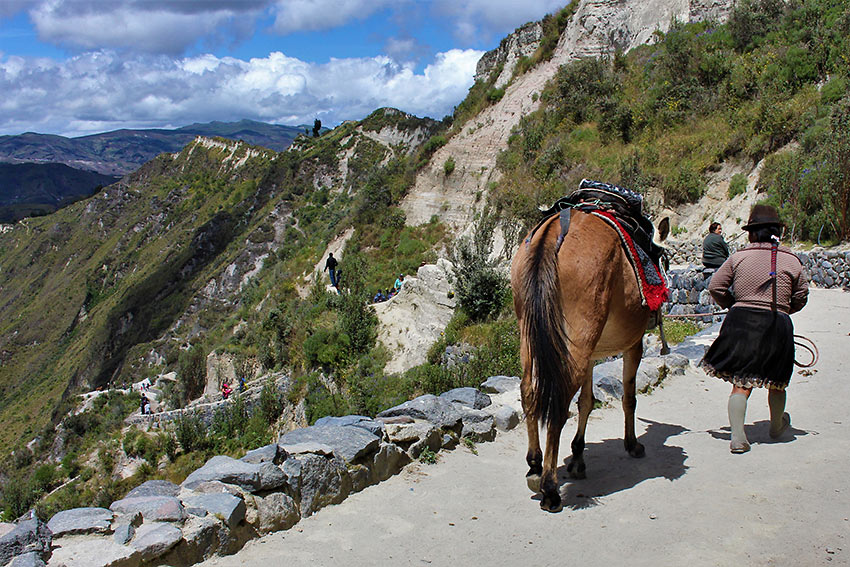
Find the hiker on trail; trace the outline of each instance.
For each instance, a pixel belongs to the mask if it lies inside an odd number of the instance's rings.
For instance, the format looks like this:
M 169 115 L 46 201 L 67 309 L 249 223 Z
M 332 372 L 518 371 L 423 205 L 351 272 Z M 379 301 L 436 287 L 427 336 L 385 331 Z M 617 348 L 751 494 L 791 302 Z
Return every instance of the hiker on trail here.
M 728 246 L 721 234 L 722 230 L 720 224 L 716 222 L 712 222 L 709 227 L 709 232 L 703 242 L 703 265 L 707 268 L 717 270 L 726 260 L 730 254 Z
M 373 303 L 378 303 L 385 302 L 387 299 L 383 294 L 381 290 L 378 290 L 374 297 L 373 298 Z
M 230 383 L 224 382 L 221 387 L 222 396 L 225 400 L 229 398 L 229 395 L 232 393 L 232 389 L 229 384 Z
M 338 280 L 336 268 L 338 264 L 337 260 L 334 258 L 333 253 L 329 253 L 324 270 L 328 270 L 331 283 L 331 285 L 338 288 Z
M 396 293 L 400 292 L 403 286 L 405 280 L 405 276 L 402 272 L 396 280 L 394 284 L 394 289 Z
M 708 350 L 700 364 L 707 372 L 732 384 L 732 389 L 728 402 L 728 413 L 731 429 L 731 453 L 745 453 L 751 449 L 744 430 L 747 401 L 754 387 L 768 387 L 768 402 L 770 413 L 770 438 L 778 438 L 790 427 L 790 415 L 785 413 L 786 391 L 793 371 L 794 359 L 793 325 L 789 315 L 802 309 L 808 300 L 808 285 L 799 260 L 788 248 L 778 245 L 783 226 L 775 208 L 764 205 L 754 205 L 747 224 L 741 227 L 749 233 L 749 245 L 732 255 L 715 273 L 708 288 L 715 301 L 723 308 L 730 308 L 717 338 Z
M 151 407 L 150 402 L 146 394 L 142 393 L 140 401 L 140 413 L 143 415 L 147 415 L 151 413 Z

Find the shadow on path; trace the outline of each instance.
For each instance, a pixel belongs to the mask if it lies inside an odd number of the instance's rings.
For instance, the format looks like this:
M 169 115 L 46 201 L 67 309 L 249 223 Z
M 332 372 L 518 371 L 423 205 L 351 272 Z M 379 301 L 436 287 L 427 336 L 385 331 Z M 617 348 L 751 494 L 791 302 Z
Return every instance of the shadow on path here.
M 566 464 L 558 468 L 558 478 L 564 507 L 576 510 L 593 507 L 599 504 L 600 498 L 631 488 L 646 480 L 654 478 L 663 478 L 672 481 L 682 477 L 688 468 L 685 464 L 687 455 L 682 447 L 667 444 L 668 439 L 690 431 L 682 426 L 657 422 L 642 418 L 638 420 L 648 424 L 647 431 L 637 439 L 646 447 L 646 457 L 639 459 L 630 457 L 624 447 L 624 441 L 620 438 L 604 440 L 600 443 L 587 443 L 584 456 L 587 467 L 587 478 L 580 480 L 570 479 Z M 532 497 L 536 500 L 541 499 L 539 494 Z M 565 463 L 569 462 L 569 455 L 564 459 Z
M 770 424 L 770 420 L 762 420 L 749 425 L 745 425 L 745 433 L 750 444 L 769 444 L 786 443 L 791 442 L 802 436 L 810 435 L 817 435 L 817 432 L 804 430 L 794 427 L 793 423 L 783 435 L 777 439 L 772 439 L 769 434 Z M 731 435 L 730 428 L 728 425 L 719 429 L 707 431 L 713 438 L 726 441 L 731 441 Z

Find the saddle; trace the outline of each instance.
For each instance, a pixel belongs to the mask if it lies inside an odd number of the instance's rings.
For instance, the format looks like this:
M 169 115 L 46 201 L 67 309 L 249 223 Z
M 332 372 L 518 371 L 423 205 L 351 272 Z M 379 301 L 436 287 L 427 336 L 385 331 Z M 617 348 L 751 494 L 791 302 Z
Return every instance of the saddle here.
M 642 300 L 652 311 L 657 310 L 669 294 L 660 270 L 660 262 L 665 250 L 653 242 L 654 230 L 652 223 L 642 212 L 643 199 L 641 195 L 629 189 L 610 184 L 583 179 L 577 191 L 556 201 L 554 205 L 542 212 L 543 218 L 535 227 L 526 239 L 526 243 L 530 242 L 533 235 L 548 219 L 558 214 L 561 228 L 557 243 L 558 250 L 569 228 L 572 211 L 576 210 L 597 216 L 611 226 L 621 236 L 621 241 L 638 279 Z
M 627 232 L 637 247 L 645 251 L 654 264 L 658 265 L 664 249 L 653 242 L 654 228 L 651 221 L 642 213 L 643 197 L 638 193 L 629 189 L 606 183 L 584 179 L 580 182 L 578 190 L 556 201 L 553 206 L 542 212 L 543 218 L 532 231 L 532 235 L 549 218 L 555 214 L 560 214 L 561 232 L 558 242 L 559 246 L 569 229 L 569 220 L 572 209 L 587 213 L 597 211 L 604 211 L 611 214 Z

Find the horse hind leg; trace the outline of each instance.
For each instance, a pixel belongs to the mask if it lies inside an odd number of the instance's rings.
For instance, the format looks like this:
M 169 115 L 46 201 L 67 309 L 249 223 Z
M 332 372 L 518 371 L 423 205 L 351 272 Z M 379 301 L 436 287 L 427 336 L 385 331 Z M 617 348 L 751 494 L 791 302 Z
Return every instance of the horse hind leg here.
M 540 507 L 544 510 L 551 512 L 559 512 L 563 507 L 559 489 L 557 474 L 558 456 L 561 433 L 565 424 L 568 412 L 564 411 L 562 416 L 551 418 L 547 425 L 546 450 L 543 463 L 543 470 L 540 485 L 542 496 Z M 563 401 L 566 405 L 569 400 Z
M 529 469 L 526 475 L 527 484 L 530 490 L 535 493 L 540 491 L 541 476 L 543 469 L 543 454 L 540 447 L 538 418 L 534 411 L 532 400 L 532 395 L 531 370 L 524 372 L 521 384 L 521 393 L 522 403 L 525 415 L 528 440 L 528 448 L 526 458 Z
M 575 436 L 571 444 L 572 456 L 568 464 L 567 469 L 571 477 L 575 479 L 582 479 L 586 478 L 586 465 L 583 456 L 585 445 L 585 435 L 587 422 L 590 414 L 593 408 L 592 385 L 592 364 L 585 370 L 581 391 L 578 402 L 579 416 L 577 431 Z
M 624 444 L 626 450 L 632 457 L 640 458 L 645 455 L 644 445 L 637 441 L 635 430 L 635 412 L 637 404 L 636 393 L 636 375 L 643 351 L 642 339 L 623 353 L 623 380 L 624 394 L 622 399 L 625 422 Z

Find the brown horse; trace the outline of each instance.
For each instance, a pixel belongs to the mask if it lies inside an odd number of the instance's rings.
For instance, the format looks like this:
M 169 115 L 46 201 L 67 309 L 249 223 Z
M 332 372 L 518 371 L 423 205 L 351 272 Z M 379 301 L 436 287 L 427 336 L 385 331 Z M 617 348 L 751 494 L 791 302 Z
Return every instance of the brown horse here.
M 594 360 L 623 352 L 623 407 L 625 415 L 625 448 L 632 457 L 644 457 L 644 448 L 636 439 L 634 417 L 636 407 L 635 378 L 643 351 L 642 338 L 650 320 L 651 311 L 642 305 L 637 279 L 616 232 L 602 220 L 590 214 L 574 211 L 568 231 L 559 247 L 560 224 L 556 215 L 547 220 L 521 244 L 512 261 L 511 284 L 520 333 L 520 353 L 523 370 L 521 392 L 528 433 L 527 482 L 532 492 L 542 491 L 541 508 L 552 512 L 562 509 L 557 474 L 560 435 L 568 416 L 570 402 L 580 388 L 578 430 L 572 442 L 572 456 L 567 470 L 573 478 L 585 478 L 583 454 L 587 421 L 592 408 L 592 369 Z M 538 423 L 546 425 L 546 453 L 541 453 Z

